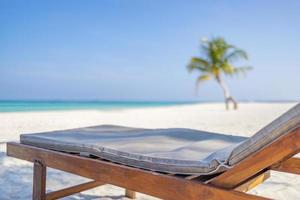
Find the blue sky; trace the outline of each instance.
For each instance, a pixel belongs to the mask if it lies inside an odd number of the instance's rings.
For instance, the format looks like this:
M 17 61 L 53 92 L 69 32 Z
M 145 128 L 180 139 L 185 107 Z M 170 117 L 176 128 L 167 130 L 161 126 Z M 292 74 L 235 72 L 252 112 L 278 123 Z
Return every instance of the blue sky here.
M 209 0 L 205 1 L 115 0 L 81 1 L 77 0 L 29 1 L 0 0 L 0 99 L 66 99 L 89 100 L 167 100 L 182 101 L 186 100 L 215 101 L 223 101 L 222 92 L 215 82 L 207 82 L 201 86 L 196 97 L 194 90 L 196 74 L 189 74 L 185 67 L 191 57 L 199 54 L 199 45 L 201 37 L 222 36 L 230 42 L 248 51 L 250 59 L 247 63 L 238 63 L 255 67 L 245 78 L 226 79 L 233 95 L 240 100 L 300 100 L 299 76 L 300 72 L 299 60 L 300 56 L 300 1 L 254 1 Z

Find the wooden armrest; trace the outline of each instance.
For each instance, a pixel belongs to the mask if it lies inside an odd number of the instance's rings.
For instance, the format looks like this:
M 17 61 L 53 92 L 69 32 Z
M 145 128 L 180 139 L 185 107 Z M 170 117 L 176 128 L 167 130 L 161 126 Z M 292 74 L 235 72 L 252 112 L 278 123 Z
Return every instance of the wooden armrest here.
M 282 162 L 278 165 L 272 167 L 271 169 L 277 171 L 289 173 L 300 175 L 300 158 L 299 158 L 294 157 L 290 158 Z

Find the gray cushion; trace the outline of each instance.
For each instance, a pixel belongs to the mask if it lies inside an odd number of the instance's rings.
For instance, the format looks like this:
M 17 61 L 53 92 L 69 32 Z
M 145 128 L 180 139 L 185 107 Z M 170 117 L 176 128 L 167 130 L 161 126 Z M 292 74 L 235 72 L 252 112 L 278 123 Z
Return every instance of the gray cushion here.
M 85 153 L 115 162 L 136 167 L 157 171 L 181 174 L 191 174 L 208 175 L 224 171 L 270 143 L 294 129 L 300 126 L 300 103 L 275 120 L 250 138 L 213 133 L 189 129 L 145 129 L 106 125 L 76 129 L 49 132 L 45 133 L 27 134 L 21 135 L 21 143 L 27 144 L 43 148 L 61 151 Z
M 247 138 L 220 134 L 188 129 L 143 129 L 106 125 L 91 127 L 43 133 L 21 135 L 21 143 L 59 151 L 88 153 L 97 156 L 101 158 L 128 165 L 152 170 L 172 173 L 189 174 L 209 174 L 223 171 L 228 167 L 224 163 L 230 154 L 234 145 L 238 144 Z

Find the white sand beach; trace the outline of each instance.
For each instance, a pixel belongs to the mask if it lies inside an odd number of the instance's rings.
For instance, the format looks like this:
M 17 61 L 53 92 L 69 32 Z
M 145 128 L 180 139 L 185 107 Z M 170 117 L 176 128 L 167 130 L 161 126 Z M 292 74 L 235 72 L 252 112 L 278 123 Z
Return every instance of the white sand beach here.
M 72 111 L 58 111 L 24 112 L 0 113 L 0 200 L 19 199 L 31 199 L 32 175 L 32 164 L 30 163 L 6 156 L 6 152 L 5 143 L 9 141 L 18 141 L 20 133 L 33 133 L 54 130 L 65 129 L 105 124 L 111 124 L 135 127 L 156 128 L 173 128 L 177 127 L 203 130 L 228 134 L 246 136 L 250 136 L 277 117 L 292 107 L 296 103 L 241 103 L 239 111 L 226 111 L 223 103 L 212 103 L 208 104 L 200 104 L 176 106 L 105 111 L 90 110 Z M 277 199 L 300 199 L 300 178 L 295 175 L 272 172 L 272 177 L 263 184 L 251 191 L 252 194 L 258 194 L 267 197 Z M 88 199 L 88 200 L 105 199 L 125 199 L 124 194 L 124 189 L 109 185 L 105 185 L 88 191 L 65 198 L 69 200 Z M 48 170 L 47 190 L 50 191 L 58 189 L 85 181 L 86 179 L 52 169 Z M 153 199 L 155 198 L 142 194 L 137 194 L 138 199 Z

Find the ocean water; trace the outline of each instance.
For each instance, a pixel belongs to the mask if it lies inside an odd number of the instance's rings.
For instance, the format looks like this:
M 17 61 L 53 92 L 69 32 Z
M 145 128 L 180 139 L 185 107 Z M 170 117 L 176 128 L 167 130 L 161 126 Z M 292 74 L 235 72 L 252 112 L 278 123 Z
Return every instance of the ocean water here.
M 135 108 L 154 107 L 167 106 L 180 105 L 191 104 L 194 102 L 153 102 L 131 101 L 0 101 L 0 112 L 17 112 L 36 111 L 40 111 L 63 110 L 105 110 L 122 109 Z

